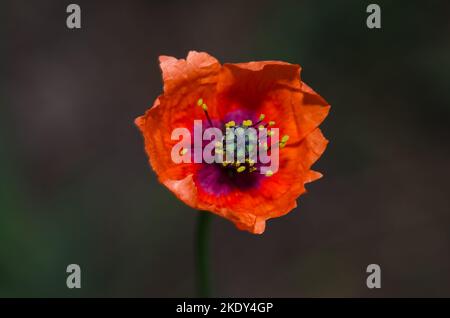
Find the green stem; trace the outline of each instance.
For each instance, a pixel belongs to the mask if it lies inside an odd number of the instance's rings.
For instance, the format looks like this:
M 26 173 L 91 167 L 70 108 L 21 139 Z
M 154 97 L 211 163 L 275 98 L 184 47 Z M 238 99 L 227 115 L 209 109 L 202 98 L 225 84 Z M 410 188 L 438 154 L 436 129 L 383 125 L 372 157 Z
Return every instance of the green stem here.
M 210 212 L 200 212 L 198 217 L 197 230 L 196 244 L 197 262 L 197 279 L 198 297 L 210 297 L 210 282 L 209 259 L 209 234 Z

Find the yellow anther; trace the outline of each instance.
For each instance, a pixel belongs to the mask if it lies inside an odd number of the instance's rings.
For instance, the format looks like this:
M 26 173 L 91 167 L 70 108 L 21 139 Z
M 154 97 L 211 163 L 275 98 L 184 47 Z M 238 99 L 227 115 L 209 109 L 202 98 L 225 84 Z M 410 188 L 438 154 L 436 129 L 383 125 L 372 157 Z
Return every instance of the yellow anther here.
M 240 173 L 241 172 L 242 172 L 247 168 L 245 166 L 241 166 L 237 168 L 236 171 Z
M 180 155 L 185 155 L 188 151 L 188 149 L 186 148 L 182 148 L 180 151 Z
M 250 166 L 253 166 L 255 163 L 255 161 L 251 159 L 248 159 L 248 162 Z
M 230 127 L 234 127 L 235 125 L 235 121 L 230 121 L 226 123 L 225 126 L 225 127 L 229 128 Z
M 224 161 L 223 163 L 222 161 L 222 165 L 225 167 L 230 163 L 228 161 Z
M 280 144 L 280 148 L 284 148 L 286 145 L 286 143 L 285 142 L 281 142 Z
M 271 126 L 275 125 L 275 121 L 270 121 L 269 124 L 269 126 Z
M 204 103 L 201 105 L 203 110 L 206 111 L 208 110 L 207 104 Z
M 259 130 L 263 130 L 265 128 L 264 125 L 259 125 L 258 128 Z
M 246 127 L 252 126 L 252 120 L 245 120 L 242 122 L 243 126 L 247 126 Z
M 259 116 L 259 120 L 261 121 L 264 120 L 265 116 L 266 115 L 262 114 Z
M 270 170 L 268 170 L 265 174 L 265 176 L 269 177 L 273 176 L 273 172 Z
M 239 167 L 241 163 L 239 162 L 241 161 L 237 161 L 234 163 L 236 167 Z
M 250 167 L 249 171 L 252 172 L 256 171 L 258 169 L 255 167 Z
M 197 105 L 200 106 L 204 105 L 203 104 L 203 99 L 201 98 L 197 101 Z
M 284 135 L 281 140 L 282 143 L 286 143 L 289 139 L 289 136 L 288 135 Z

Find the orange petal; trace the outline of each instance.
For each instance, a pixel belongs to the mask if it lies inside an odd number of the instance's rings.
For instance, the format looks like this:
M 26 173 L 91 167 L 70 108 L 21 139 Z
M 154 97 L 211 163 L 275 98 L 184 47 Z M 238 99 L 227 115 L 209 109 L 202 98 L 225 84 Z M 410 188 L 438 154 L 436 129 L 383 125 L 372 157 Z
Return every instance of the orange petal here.
M 233 111 L 233 107 L 241 109 L 256 110 L 258 109 L 271 91 L 282 88 L 300 91 L 301 86 L 300 75 L 300 66 L 298 65 L 275 61 L 263 61 L 261 62 L 255 62 L 232 64 L 224 64 L 220 74 L 217 89 L 219 96 L 219 113 L 224 115 L 228 112 Z
M 296 105 L 296 116 L 295 116 L 297 123 L 301 130 L 301 134 L 300 139 L 301 139 L 320 125 L 327 116 L 330 110 L 330 106 L 322 97 L 309 87 L 306 83 L 302 82 L 302 99 L 301 103 Z
M 206 53 L 190 51 L 186 59 L 178 59 L 164 55 L 159 58 L 164 82 L 164 94 L 158 97 L 152 107 L 142 116 L 136 119 L 136 124 L 140 129 L 144 137 L 146 151 L 152 166 L 162 183 L 183 179 L 195 170 L 194 164 L 174 164 L 171 158 L 171 149 L 178 141 L 171 140 L 172 129 L 184 127 L 189 129 L 193 124 L 193 119 L 203 119 L 204 115 L 200 107 L 196 107 L 197 99 L 202 98 L 207 102 L 214 100 L 215 87 L 221 66 L 217 60 Z
M 221 67 L 220 63 L 213 57 L 206 53 L 202 52 L 190 51 L 186 59 L 178 59 L 168 56 L 160 56 L 159 58 L 164 84 L 164 94 L 180 93 L 179 90 L 183 92 L 188 92 L 191 88 L 199 85 L 214 84 L 217 80 L 218 73 Z

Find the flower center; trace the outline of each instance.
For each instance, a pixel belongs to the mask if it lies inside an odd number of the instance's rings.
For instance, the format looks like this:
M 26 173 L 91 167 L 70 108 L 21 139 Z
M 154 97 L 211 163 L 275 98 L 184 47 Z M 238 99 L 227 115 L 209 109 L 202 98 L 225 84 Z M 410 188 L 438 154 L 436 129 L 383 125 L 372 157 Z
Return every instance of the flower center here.
M 272 136 L 274 135 L 275 121 L 265 121 L 265 115 L 261 114 L 255 123 L 250 119 L 244 119 L 241 123 L 237 123 L 233 120 L 226 122 L 222 128 L 223 136 L 222 140 L 216 142 L 214 151 L 216 157 L 221 157 L 220 164 L 225 171 L 230 175 L 245 174 L 251 174 L 255 172 L 261 173 L 261 169 L 262 163 L 258 161 L 258 155 L 262 152 L 266 154 L 270 153 L 272 148 L 277 147 L 284 148 L 289 138 L 289 135 L 284 135 L 279 142 L 272 142 Z M 196 104 L 202 108 L 211 127 L 213 127 L 211 119 L 208 113 L 208 107 L 201 97 Z M 264 175 L 268 177 L 273 175 L 273 171 L 265 169 Z

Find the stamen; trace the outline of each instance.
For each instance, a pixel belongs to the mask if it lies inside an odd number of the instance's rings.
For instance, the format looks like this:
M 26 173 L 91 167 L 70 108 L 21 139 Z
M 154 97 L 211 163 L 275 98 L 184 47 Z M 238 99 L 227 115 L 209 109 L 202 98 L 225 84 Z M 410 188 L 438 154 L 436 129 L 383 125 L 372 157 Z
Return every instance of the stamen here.
M 235 121 L 230 121 L 226 123 L 225 126 L 227 128 L 234 127 L 235 125 Z
M 236 171 L 240 173 L 244 171 L 245 171 L 246 167 L 245 166 L 241 166 L 237 168 Z
M 208 107 L 206 103 L 205 104 L 202 98 L 201 98 L 197 101 L 197 105 L 202 107 L 202 108 L 209 123 L 212 128 L 213 126 L 213 125 L 208 113 Z
M 259 117 L 258 121 L 254 124 L 251 126 L 253 127 L 257 126 L 259 124 L 264 120 L 265 116 L 264 114 L 261 114 Z
M 273 176 L 273 172 L 271 170 L 267 170 L 269 171 L 266 171 L 265 175 L 266 177 L 270 177 Z
M 244 120 L 242 123 L 242 124 L 244 127 L 248 127 L 252 126 L 252 120 Z
M 275 121 L 271 121 L 268 123 L 264 124 L 263 128 L 264 127 L 265 128 L 275 125 Z
M 289 135 L 284 135 L 279 143 L 279 147 L 282 148 L 284 148 L 285 147 L 287 142 L 289 139 Z

